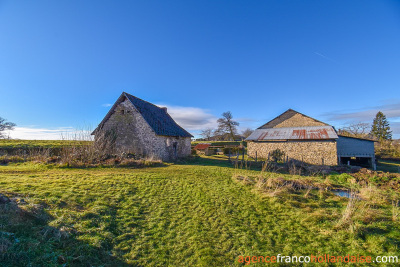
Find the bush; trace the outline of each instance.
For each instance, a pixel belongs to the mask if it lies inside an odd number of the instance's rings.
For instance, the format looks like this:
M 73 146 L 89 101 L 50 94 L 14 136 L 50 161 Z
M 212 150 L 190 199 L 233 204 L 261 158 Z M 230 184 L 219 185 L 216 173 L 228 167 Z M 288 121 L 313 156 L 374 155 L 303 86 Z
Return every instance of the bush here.
M 6 165 L 7 164 L 11 162 L 12 163 L 18 163 L 23 162 L 25 161 L 23 157 L 19 156 L 10 156 L 4 155 L 6 156 L 1 156 L 0 159 L 0 164 Z
M 271 156 L 272 161 L 276 162 L 283 161 L 285 154 L 286 153 L 280 150 L 281 149 L 277 149 L 275 150 L 270 153 L 270 158 Z
M 354 179 L 354 177 L 346 173 L 341 173 L 343 174 L 335 175 L 335 174 L 330 176 L 330 178 L 331 180 L 340 184 L 345 184 L 349 182 L 353 179 Z

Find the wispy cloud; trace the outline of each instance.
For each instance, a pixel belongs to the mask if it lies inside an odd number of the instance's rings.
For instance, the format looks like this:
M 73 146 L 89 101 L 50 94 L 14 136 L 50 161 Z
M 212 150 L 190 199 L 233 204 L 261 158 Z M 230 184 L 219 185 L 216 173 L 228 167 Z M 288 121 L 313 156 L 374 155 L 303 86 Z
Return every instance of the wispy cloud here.
M 316 55 L 332 62 L 337 63 L 336 61 L 318 52 L 314 52 L 315 55 L 316 53 Z
M 114 104 L 106 103 L 101 105 L 104 107 L 109 107 L 113 105 Z
M 49 128 L 22 127 L 21 127 L 15 127 L 14 130 L 8 132 L 9 136 L 14 139 L 37 140 L 51 140 L 76 139 L 89 138 L 89 131 L 84 131 L 78 130 L 72 127 L 61 127 L 49 129 Z
M 381 111 L 385 114 L 387 118 L 396 119 L 400 119 L 400 100 L 399 102 L 383 104 L 378 106 L 362 108 L 363 109 L 348 111 L 339 111 L 322 114 L 329 119 L 327 120 L 336 121 L 341 121 L 345 120 L 350 122 L 359 121 L 367 121 L 372 120 L 375 116 L 377 112 Z
M 322 114 L 322 117 L 325 117 L 327 121 L 334 122 L 341 125 L 349 124 L 359 122 L 366 122 L 371 124 L 377 113 L 380 111 L 384 113 L 388 119 L 395 138 L 400 138 L 400 100 L 390 100 L 385 103 L 380 105 L 362 108 L 362 109 L 343 111 L 335 111 L 327 113 Z

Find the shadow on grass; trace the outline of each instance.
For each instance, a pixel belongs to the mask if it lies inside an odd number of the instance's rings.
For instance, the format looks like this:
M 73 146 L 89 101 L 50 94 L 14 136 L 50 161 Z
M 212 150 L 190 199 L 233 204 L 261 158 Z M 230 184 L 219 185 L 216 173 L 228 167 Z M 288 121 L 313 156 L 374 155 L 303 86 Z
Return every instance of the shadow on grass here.
M 380 159 L 378 162 L 377 166 L 377 170 L 380 171 L 395 173 L 399 173 L 400 171 L 400 163 L 395 161 L 386 160 Z
M 106 248 L 92 246 L 78 239 L 78 234 L 72 227 L 64 226 L 59 229 L 49 225 L 49 221 L 55 219 L 45 211 L 46 204 L 36 204 L 28 203 L 21 199 L 16 198 L 15 194 L 11 201 L 4 201 L 0 203 L 0 258 L 1 266 L 109 266 L 130 266 L 123 261 L 111 255 L 109 251 L 110 247 Z
M 104 164 L 72 164 L 54 165 L 58 168 L 63 169 L 87 169 L 100 168 L 104 169 L 123 168 L 139 169 L 146 168 L 153 168 L 166 167 L 169 165 L 163 162 L 152 162 L 148 163 L 144 162 L 143 163 L 139 162 L 130 162 L 128 163 Z
M 226 167 L 230 168 L 243 169 L 254 170 L 261 171 L 263 162 L 259 161 L 258 162 L 252 161 L 246 161 L 246 160 L 242 162 L 241 157 L 237 158 L 232 156 L 230 162 L 228 158 L 229 157 L 216 155 L 214 156 L 192 156 L 181 163 L 189 165 L 209 166 Z

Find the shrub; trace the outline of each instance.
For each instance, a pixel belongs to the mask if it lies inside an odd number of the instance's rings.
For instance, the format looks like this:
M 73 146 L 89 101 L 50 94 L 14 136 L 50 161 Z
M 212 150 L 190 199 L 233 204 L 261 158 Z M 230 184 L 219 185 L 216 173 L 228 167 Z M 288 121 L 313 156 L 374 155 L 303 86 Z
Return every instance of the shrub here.
M 286 153 L 280 150 L 281 149 L 277 149 L 273 151 L 270 154 L 271 159 L 275 162 L 283 161 L 285 154 Z
M 331 175 L 330 178 L 331 180 L 340 184 L 345 184 L 353 180 L 354 178 L 354 177 L 346 173 L 341 173 L 343 174 L 335 175 Z

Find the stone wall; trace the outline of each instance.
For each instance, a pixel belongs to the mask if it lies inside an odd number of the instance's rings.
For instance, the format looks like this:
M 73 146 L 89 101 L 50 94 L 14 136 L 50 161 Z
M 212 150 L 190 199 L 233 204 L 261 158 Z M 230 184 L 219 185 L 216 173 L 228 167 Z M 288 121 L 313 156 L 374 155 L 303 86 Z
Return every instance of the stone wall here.
M 336 141 L 289 141 L 267 142 L 256 142 L 252 141 L 247 144 L 248 155 L 255 158 L 257 150 L 257 157 L 268 159 L 268 154 L 277 149 L 285 152 L 285 156 L 289 156 L 289 159 L 294 159 L 305 162 L 310 164 L 321 165 L 337 165 L 337 156 Z
M 272 128 L 277 128 L 296 127 L 315 126 L 326 126 L 326 124 L 317 121 L 311 118 L 305 116 L 301 114 L 296 114 L 290 118 L 285 120 L 279 124 Z
M 125 152 L 134 154 L 143 157 L 151 157 L 165 161 L 171 161 L 176 159 L 176 158 L 189 156 L 191 151 L 191 138 L 163 136 L 156 135 L 155 133 L 142 116 L 136 109 L 129 100 L 125 100 L 118 105 L 115 109 L 114 112 L 104 124 L 100 131 L 104 133 L 106 131 L 115 131 L 116 138 L 115 143 L 115 148 L 117 153 Z M 174 146 L 176 146 L 176 154 L 175 150 Z M 96 134 L 101 134 L 100 132 Z

